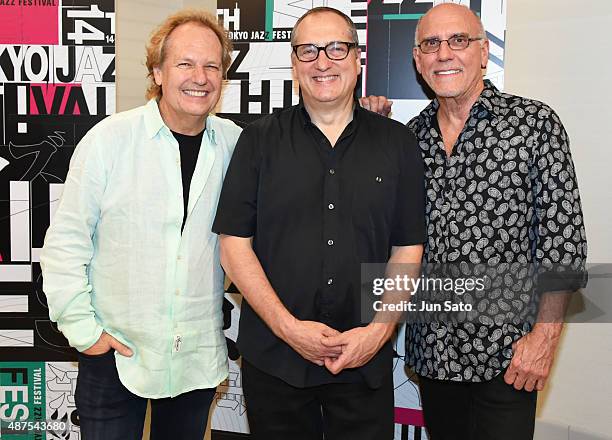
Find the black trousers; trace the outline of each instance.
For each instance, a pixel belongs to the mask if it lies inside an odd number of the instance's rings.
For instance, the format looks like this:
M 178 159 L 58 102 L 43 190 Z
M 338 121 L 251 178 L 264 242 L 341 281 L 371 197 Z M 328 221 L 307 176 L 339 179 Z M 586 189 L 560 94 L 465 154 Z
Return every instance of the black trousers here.
M 537 392 L 518 391 L 503 381 L 503 372 L 492 380 L 479 383 L 433 380 L 422 377 L 418 378 L 425 421 L 430 440 L 533 440 L 537 396 Z
M 364 383 L 336 383 L 304 388 L 293 387 L 280 379 L 265 373 L 251 365 L 243 357 L 242 364 L 243 390 L 246 402 L 250 430 L 255 440 L 340 440 L 392 440 L 394 433 L 394 404 L 392 375 L 390 370 L 382 386 L 377 389 L 371 389 Z
M 92 356 L 79 354 L 79 370 L 75 394 L 75 400 L 79 419 L 82 440 L 142 440 L 146 408 L 148 399 L 137 396 L 123 386 L 118 377 L 113 350 L 102 355 Z M 202 440 L 205 432 L 210 405 L 215 394 L 215 389 L 202 389 L 185 393 L 173 398 L 151 399 L 151 440 Z

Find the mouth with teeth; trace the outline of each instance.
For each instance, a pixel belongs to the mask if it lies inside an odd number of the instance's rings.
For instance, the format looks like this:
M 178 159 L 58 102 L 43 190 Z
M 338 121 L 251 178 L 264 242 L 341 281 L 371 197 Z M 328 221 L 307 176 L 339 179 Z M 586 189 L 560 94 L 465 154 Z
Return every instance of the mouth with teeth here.
M 446 69 L 444 70 L 438 70 L 434 71 L 435 76 L 436 75 L 443 76 L 447 76 L 454 75 L 458 74 L 462 72 L 462 69 Z
M 209 93 L 208 91 L 198 90 L 183 90 L 183 93 L 189 96 L 194 97 L 206 97 Z
M 336 80 L 338 77 L 339 79 L 339 75 L 328 75 L 324 76 L 314 76 L 313 79 L 316 82 L 321 83 L 325 83 Z

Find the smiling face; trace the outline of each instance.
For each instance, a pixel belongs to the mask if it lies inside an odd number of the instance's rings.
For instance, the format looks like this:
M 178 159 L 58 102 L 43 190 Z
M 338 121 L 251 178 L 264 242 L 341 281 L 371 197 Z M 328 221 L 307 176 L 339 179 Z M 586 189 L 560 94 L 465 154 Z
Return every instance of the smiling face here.
M 337 106 L 341 108 L 353 99 L 353 93 L 360 70 L 360 50 L 351 48 L 347 57 L 343 60 L 330 60 L 324 51 L 319 52 L 319 56 L 315 61 L 307 62 L 302 62 L 297 59 L 296 55 L 292 53 L 292 64 L 295 75 L 298 81 L 304 102 L 307 106 Z M 348 26 L 343 18 L 333 12 L 323 12 L 310 15 L 303 19 L 296 30 L 295 45 L 304 44 L 313 44 L 322 47 L 334 41 L 353 42 Z
M 438 98 L 447 98 L 473 100 L 477 99 L 484 86 L 483 82 L 481 66 L 486 66 L 488 58 L 488 41 L 472 41 L 466 49 L 460 50 L 451 50 L 446 41 L 442 42 L 437 53 L 423 54 L 419 48 L 414 48 L 413 53 L 417 69 L 427 83 L 435 93 Z M 480 36 L 481 30 L 477 18 L 466 7 L 448 3 L 434 7 L 423 17 L 419 25 L 417 39 L 418 43 L 435 38 L 442 41 L 457 35 L 463 35 L 473 38 Z
M 162 89 L 162 96 L 159 102 L 160 112 L 167 126 L 174 131 L 184 134 L 198 134 L 204 127 L 206 118 L 219 100 L 222 80 L 222 48 L 218 38 L 212 30 L 195 23 L 185 23 L 173 30 L 166 43 L 165 58 L 161 65 L 153 69 L 155 81 Z

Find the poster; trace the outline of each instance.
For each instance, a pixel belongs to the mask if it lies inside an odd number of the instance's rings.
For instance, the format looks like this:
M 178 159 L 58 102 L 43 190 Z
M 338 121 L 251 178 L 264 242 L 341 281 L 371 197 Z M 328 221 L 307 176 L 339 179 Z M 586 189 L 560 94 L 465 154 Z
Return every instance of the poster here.
M 46 423 L 61 421 L 69 422 L 65 430 L 34 432 L 18 438 L 47 438 L 78 439 L 79 435 L 73 400 L 76 353 L 49 319 L 40 273 L 39 256 L 45 233 L 60 197 L 70 158 L 77 143 L 92 126 L 115 111 L 115 23 L 114 0 L 23 0 L 4 2 L 0 16 L 0 352 L 0 373 L 1 377 L 0 415 L 16 417 L 21 421 Z

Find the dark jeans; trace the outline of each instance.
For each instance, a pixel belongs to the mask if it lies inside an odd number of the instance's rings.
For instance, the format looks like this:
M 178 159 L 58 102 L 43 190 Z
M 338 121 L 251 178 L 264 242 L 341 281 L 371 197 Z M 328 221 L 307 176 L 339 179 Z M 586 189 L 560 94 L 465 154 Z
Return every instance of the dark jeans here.
M 79 354 L 79 370 L 75 395 L 75 399 L 79 417 L 82 440 L 141 440 L 148 399 L 137 396 L 126 389 L 120 382 L 115 364 L 114 351 L 112 350 L 102 355 L 92 356 Z M 185 393 L 173 398 L 151 399 L 151 440 L 192 440 L 202 440 L 205 432 L 210 405 L 215 394 L 215 389 L 202 389 Z
M 529 440 L 533 439 L 537 398 L 537 392 L 518 391 L 503 381 L 503 372 L 490 381 L 477 383 L 434 380 L 420 377 L 419 382 L 425 421 L 430 440 Z
M 336 383 L 304 388 L 296 388 L 276 377 L 268 375 L 242 359 L 242 369 L 243 390 L 246 401 L 248 421 L 252 435 L 255 440 L 340 440 L 392 440 L 394 433 L 394 401 L 391 370 L 379 389 L 371 389 L 364 383 Z

